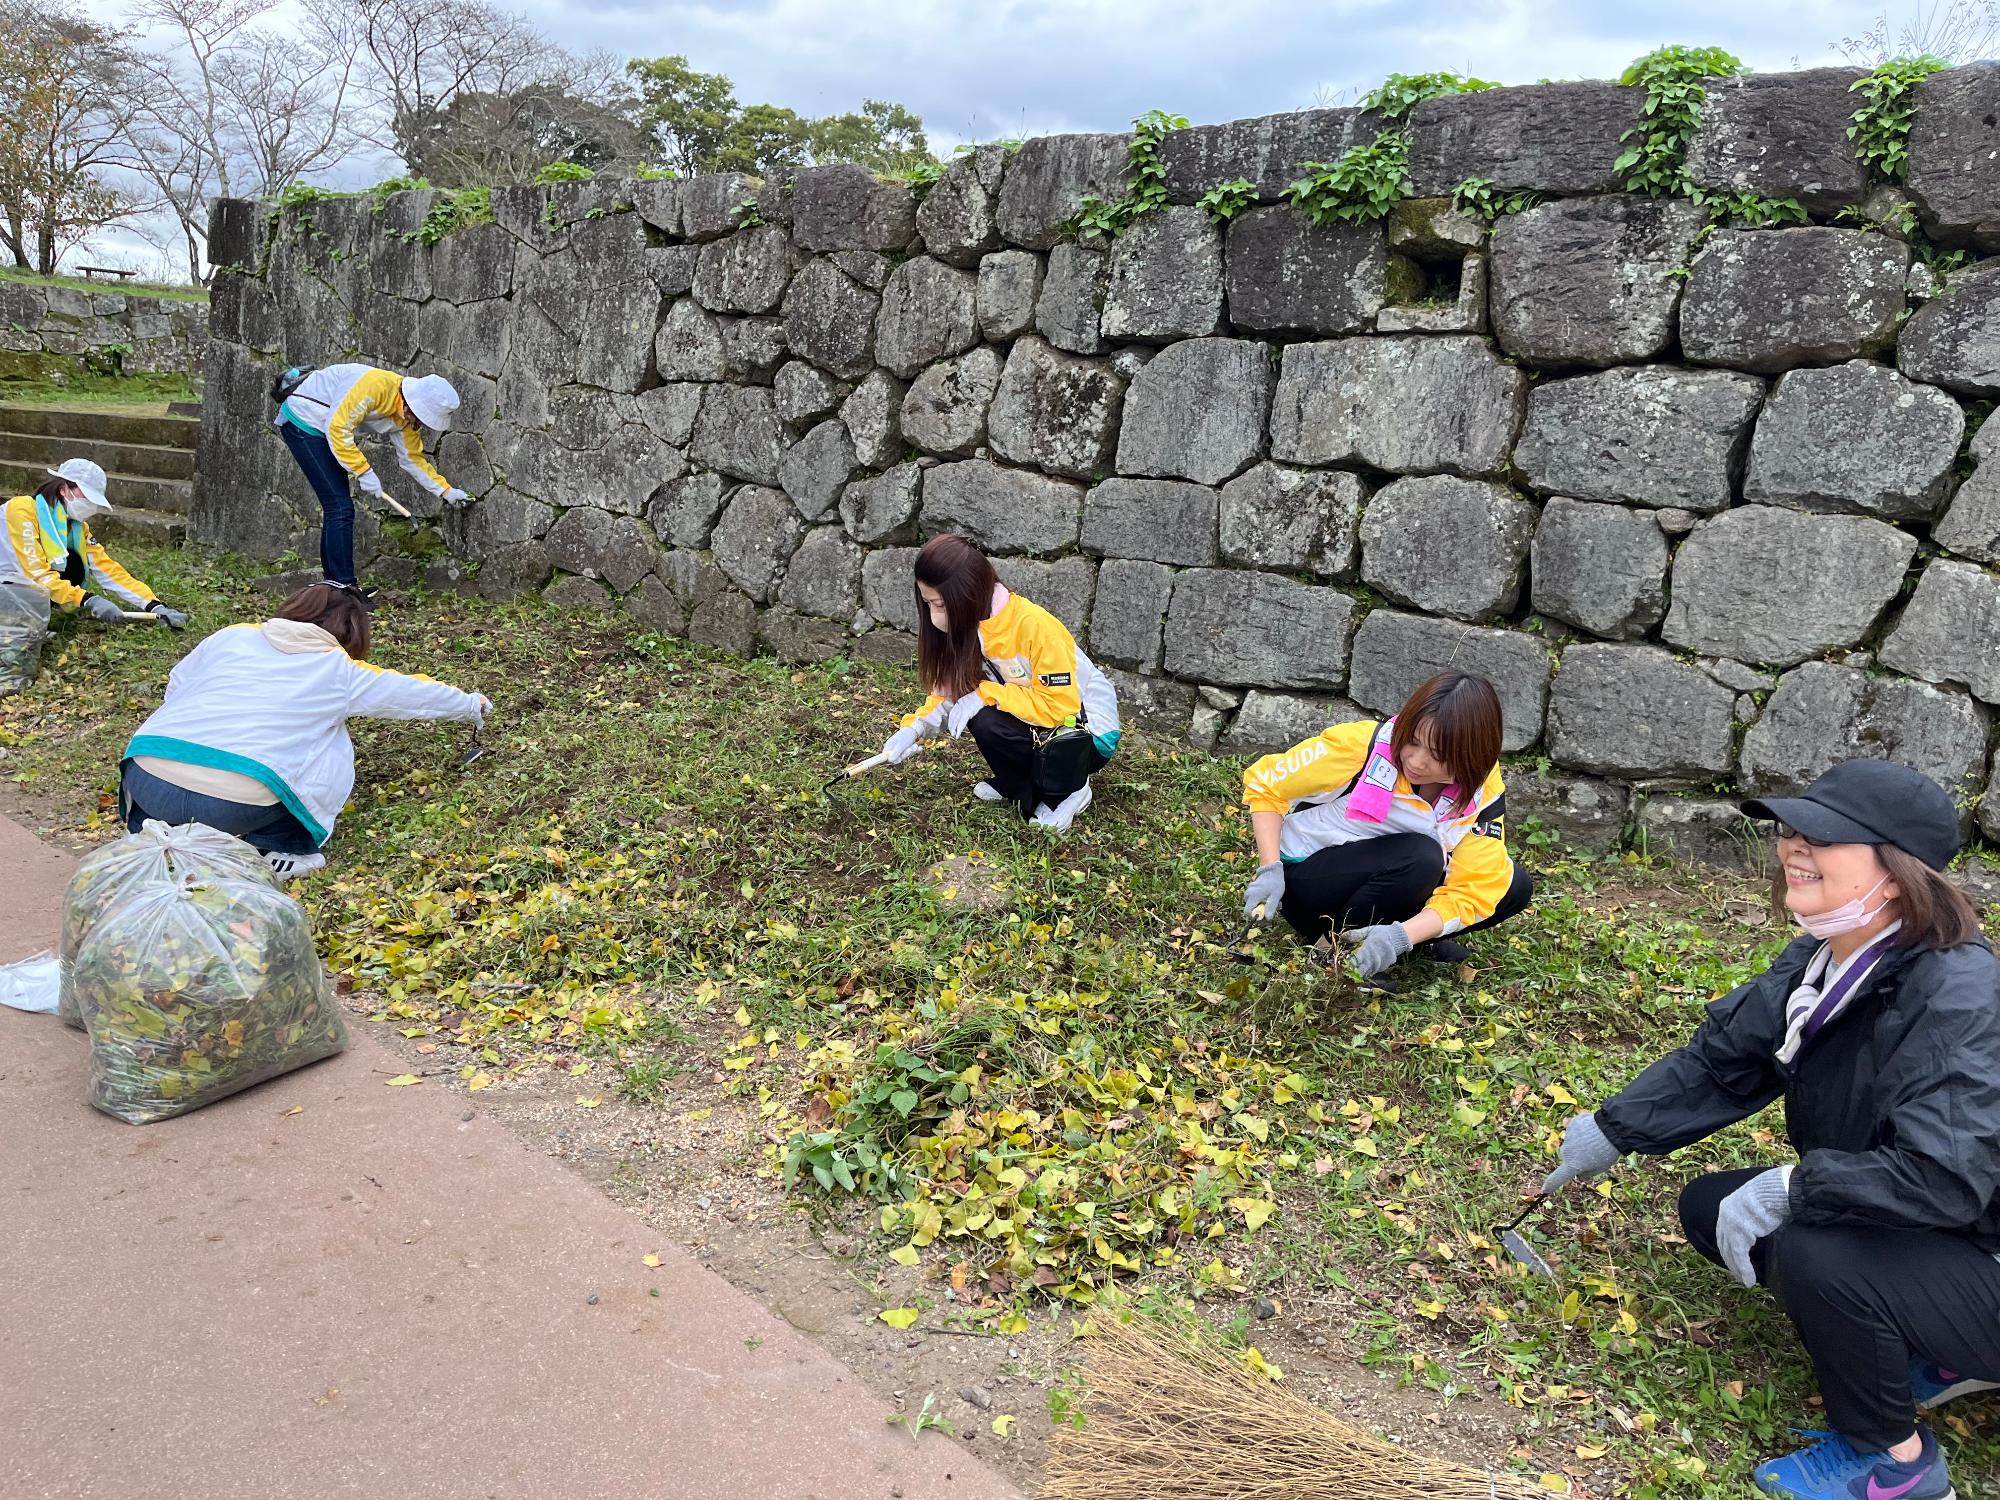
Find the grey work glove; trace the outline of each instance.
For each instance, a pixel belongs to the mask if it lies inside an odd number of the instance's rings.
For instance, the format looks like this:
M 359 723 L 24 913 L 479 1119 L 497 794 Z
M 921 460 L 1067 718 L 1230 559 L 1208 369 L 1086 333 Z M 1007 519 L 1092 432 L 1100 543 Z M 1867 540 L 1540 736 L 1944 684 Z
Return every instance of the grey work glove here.
M 1721 1201 L 1716 1230 L 1717 1246 L 1725 1266 L 1744 1287 L 1752 1287 L 1758 1282 L 1751 1256 L 1756 1244 L 1782 1227 L 1790 1217 L 1788 1170 L 1774 1167 L 1753 1177 Z
M 1574 1180 L 1599 1178 L 1618 1164 L 1622 1154 L 1607 1138 L 1590 1112 L 1574 1116 L 1566 1128 L 1561 1144 L 1558 1166 L 1548 1174 L 1541 1188 L 1542 1195 L 1552 1194 Z
M 956 700 L 952 705 L 947 719 L 947 732 L 953 738 L 959 737 L 972 720 L 986 705 L 978 690 L 974 689 Z
M 123 615 L 119 606 L 109 599 L 99 595 L 86 595 L 81 604 L 81 609 L 92 618 L 107 623 L 122 623 Z
M 893 765 L 902 763 L 918 753 L 921 728 L 919 724 L 914 723 L 898 729 L 888 737 L 881 752 L 887 763 Z
M 379 496 L 384 492 L 380 477 L 371 469 L 362 472 L 356 478 L 356 484 L 363 493 L 370 495 Z
M 189 622 L 186 613 L 172 608 L 155 599 L 147 607 L 150 612 L 158 616 L 168 627 L 177 632 L 184 630 Z
M 1348 958 L 1349 964 L 1363 977 L 1373 978 L 1391 968 L 1411 947 L 1409 936 L 1401 923 L 1387 923 L 1363 928 L 1348 936 L 1353 945 Z
M 471 498 L 467 492 L 454 486 L 445 490 L 440 498 L 447 507 L 456 508 L 469 504 Z
M 1244 900 L 1244 915 L 1247 920 L 1258 920 L 1258 910 L 1261 905 L 1265 919 L 1277 913 L 1285 891 L 1285 876 L 1282 861 L 1274 861 L 1260 867 L 1246 889 Z

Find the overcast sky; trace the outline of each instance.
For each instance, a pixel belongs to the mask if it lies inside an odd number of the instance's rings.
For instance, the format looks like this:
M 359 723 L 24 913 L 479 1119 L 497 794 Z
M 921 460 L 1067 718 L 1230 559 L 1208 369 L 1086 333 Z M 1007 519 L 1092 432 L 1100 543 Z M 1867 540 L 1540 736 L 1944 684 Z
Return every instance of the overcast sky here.
M 773 102 L 809 115 L 847 111 L 871 97 L 903 103 L 923 118 L 939 151 L 961 141 L 1075 130 L 1117 130 L 1153 107 L 1208 123 L 1356 98 L 1389 73 L 1452 69 L 1505 83 L 1615 75 L 1633 58 L 1665 42 L 1725 46 L 1758 71 L 1839 62 L 1834 44 L 1869 27 L 1885 10 L 1897 25 L 1918 11 L 1911 0 L 1518 0 L 1079 0 L 708 0 L 704 3 L 574 3 L 535 0 L 520 7 L 544 30 L 578 52 L 602 48 L 622 57 L 685 54 L 696 68 L 730 76 L 742 102 Z M 100 257 L 154 269 L 158 254 L 129 241 L 92 247 Z M 348 187 L 388 176 L 394 164 L 359 162 L 333 180 Z M 122 0 L 85 0 L 92 14 L 116 20 Z

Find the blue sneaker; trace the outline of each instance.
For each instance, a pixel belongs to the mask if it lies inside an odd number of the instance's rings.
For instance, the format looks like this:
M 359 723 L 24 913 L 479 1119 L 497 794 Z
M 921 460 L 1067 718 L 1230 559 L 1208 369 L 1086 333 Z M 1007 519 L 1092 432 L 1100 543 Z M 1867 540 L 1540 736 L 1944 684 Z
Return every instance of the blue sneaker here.
M 2000 1383 L 1970 1378 L 1927 1361 L 1915 1360 L 1911 1366 L 1910 1383 L 1915 1404 L 1919 1410 L 1930 1411 L 1964 1395 L 2000 1389 Z
M 1815 1441 L 1797 1453 L 1762 1464 L 1752 1476 L 1760 1491 L 1792 1500 L 1957 1500 L 1942 1454 L 1928 1429 L 1919 1429 L 1924 1445 L 1917 1459 L 1908 1463 L 1895 1462 L 1885 1454 L 1859 1454 L 1836 1433 L 1813 1433 Z

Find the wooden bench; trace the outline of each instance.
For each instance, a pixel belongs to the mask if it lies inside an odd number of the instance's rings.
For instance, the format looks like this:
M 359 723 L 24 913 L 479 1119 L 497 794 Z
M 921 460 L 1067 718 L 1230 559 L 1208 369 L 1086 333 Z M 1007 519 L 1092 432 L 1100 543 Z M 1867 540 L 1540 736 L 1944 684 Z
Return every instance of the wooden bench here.
M 79 267 L 86 279 L 94 279 L 99 276 L 115 277 L 122 281 L 133 277 L 137 274 L 136 270 L 86 265 Z

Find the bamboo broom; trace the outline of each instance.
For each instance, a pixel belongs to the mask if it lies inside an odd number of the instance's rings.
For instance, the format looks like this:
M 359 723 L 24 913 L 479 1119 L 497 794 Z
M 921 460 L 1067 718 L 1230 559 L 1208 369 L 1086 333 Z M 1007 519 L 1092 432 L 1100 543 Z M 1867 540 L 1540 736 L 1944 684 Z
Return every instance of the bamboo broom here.
M 1518 1476 L 1489 1474 L 1416 1454 L 1376 1439 L 1249 1368 L 1205 1337 L 1177 1337 L 1149 1320 L 1102 1313 L 1094 1319 L 1085 1352 L 1086 1420 L 1082 1427 L 1057 1427 L 1041 1500 L 1435 1500 L 1548 1500 L 1548 1492 Z

